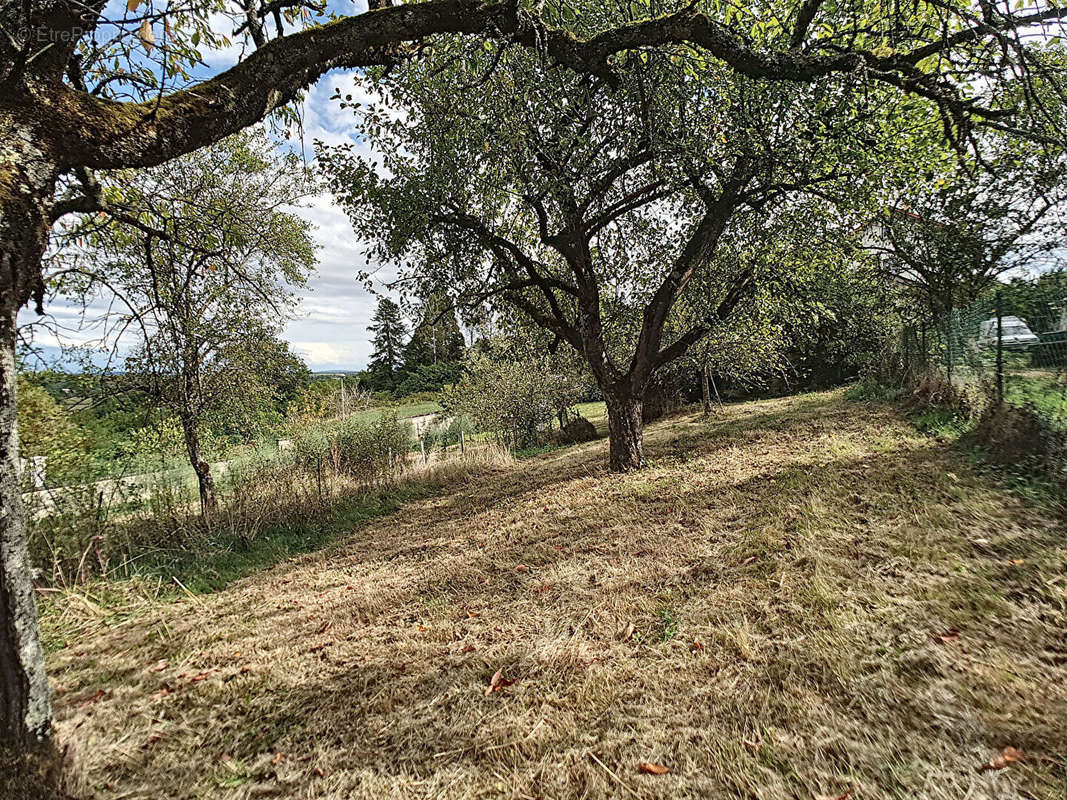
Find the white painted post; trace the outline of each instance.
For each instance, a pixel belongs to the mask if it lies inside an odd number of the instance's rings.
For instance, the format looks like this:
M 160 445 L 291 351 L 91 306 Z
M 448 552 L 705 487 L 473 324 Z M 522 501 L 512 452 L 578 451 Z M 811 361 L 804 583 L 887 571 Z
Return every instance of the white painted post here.
M 29 465 L 31 477 L 31 485 L 34 490 L 44 489 L 46 484 L 46 457 L 42 456 L 34 456 L 29 458 Z
M 420 438 L 420 447 L 422 455 L 423 463 L 426 464 L 427 462 L 427 457 L 425 445 L 425 437 Z
M 461 454 L 465 453 L 465 437 L 464 432 L 461 428 L 460 433 L 460 440 Z

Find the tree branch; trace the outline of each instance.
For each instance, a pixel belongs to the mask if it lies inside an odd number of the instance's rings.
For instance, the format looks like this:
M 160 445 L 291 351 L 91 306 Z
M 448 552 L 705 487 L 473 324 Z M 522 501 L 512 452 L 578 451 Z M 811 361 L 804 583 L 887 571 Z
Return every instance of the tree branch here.
M 54 143 L 53 150 L 63 169 L 78 165 L 100 168 L 151 166 L 223 138 L 254 123 L 296 97 L 297 93 L 330 69 L 388 64 L 400 57 L 396 47 L 440 33 L 482 35 L 545 50 L 556 63 L 614 81 L 610 58 L 614 53 L 642 47 L 686 43 L 699 46 L 743 75 L 758 79 L 808 82 L 824 76 L 867 68 L 872 78 L 933 100 L 959 117 L 964 112 L 981 116 L 1000 116 L 962 97 L 954 84 L 915 69 L 917 62 L 976 39 L 1067 16 L 1067 5 L 991 25 L 983 22 L 898 56 L 882 57 L 860 49 L 811 55 L 794 51 L 757 50 L 731 29 L 689 6 L 673 14 L 620 26 L 582 41 L 566 31 L 531 21 L 512 0 L 486 4 L 477 0 L 429 0 L 408 5 L 383 8 L 271 40 L 234 67 L 190 89 L 176 92 L 146 103 L 116 103 L 58 84 L 53 91 L 32 94 L 37 118 L 55 121 L 46 133 Z

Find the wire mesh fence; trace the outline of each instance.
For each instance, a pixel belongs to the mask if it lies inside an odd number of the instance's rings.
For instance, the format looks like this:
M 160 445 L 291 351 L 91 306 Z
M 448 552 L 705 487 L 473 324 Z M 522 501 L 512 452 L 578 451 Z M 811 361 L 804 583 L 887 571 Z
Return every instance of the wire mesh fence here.
M 1006 287 L 1000 291 L 941 317 L 932 322 L 908 326 L 902 332 L 901 349 L 906 370 L 914 377 L 935 375 L 940 377 L 963 395 L 969 397 L 976 411 L 990 404 L 1028 410 L 1050 430 L 1067 434 L 1067 299 L 1035 304 Z

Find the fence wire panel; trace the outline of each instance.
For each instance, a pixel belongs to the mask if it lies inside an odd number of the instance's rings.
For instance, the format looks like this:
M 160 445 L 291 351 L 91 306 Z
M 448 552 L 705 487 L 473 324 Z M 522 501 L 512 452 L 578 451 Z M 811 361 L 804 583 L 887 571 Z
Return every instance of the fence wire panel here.
M 1023 303 L 1007 287 L 994 296 L 954 311 L 931 323 L 907 328 L 902 333 L 901 349 L 908 369 L 914 374 L 934 373 L 949 380 L 953 386 L 967 390 L 969 395 L 1031 410 L 1051 429 L 1067 433 L 1067 298 L 1060 302 L 1047 304 L 1044 313 L 1027 312 Z

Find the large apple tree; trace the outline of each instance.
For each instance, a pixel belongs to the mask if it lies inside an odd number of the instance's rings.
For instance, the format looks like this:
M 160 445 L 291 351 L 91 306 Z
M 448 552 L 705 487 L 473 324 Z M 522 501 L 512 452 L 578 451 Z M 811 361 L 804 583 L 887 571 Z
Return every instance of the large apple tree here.
M 544 69 L 536 53 L 485 43 L 456 42 L 435 46 L 415 63 L 373 73 L 386 106 L 351 103 L 362 144 L 320 149 L 324 169 L 373 261 L 392 261 L 401 269 L 397 287 L 423 293 L 447 291 L 460 305 L 515 310 L 583 357 L 605 400 L 610 432 L 609 467 L 620 472 L 642 466 L 642 405 L 656 372 L 686 355 L 692 346 L 747 311 L 766 276 L 732 255 L 728 243 L 742 221 L 757 216 L 768 237 L 776 219 L 807 196 L 833 203 L 875 195 L 915 170 L 941 170 L 973 144 L 981 148 L 975 128 L 990 111 L 954 116 L 953 105 L 910 95 L 862 70 L 821 75 L 800 81 L 767 81 L 739 71 L 686 42 L 621 55 L 619 72 L 611 77 Z M 773 47 L 783 30 L 765 21 L 751 30 L 750 39 Z M 827 11 L 825 21 L 846 26 L 846 18 Z

